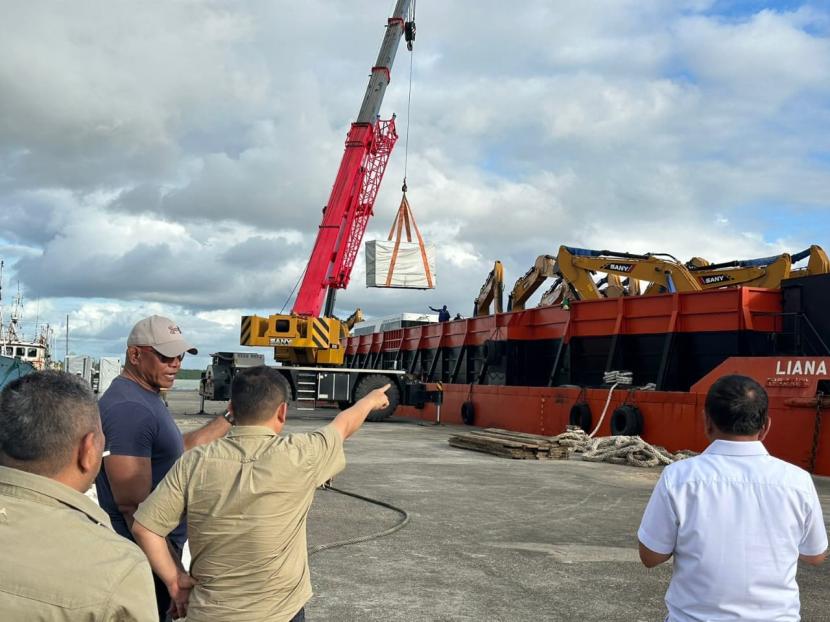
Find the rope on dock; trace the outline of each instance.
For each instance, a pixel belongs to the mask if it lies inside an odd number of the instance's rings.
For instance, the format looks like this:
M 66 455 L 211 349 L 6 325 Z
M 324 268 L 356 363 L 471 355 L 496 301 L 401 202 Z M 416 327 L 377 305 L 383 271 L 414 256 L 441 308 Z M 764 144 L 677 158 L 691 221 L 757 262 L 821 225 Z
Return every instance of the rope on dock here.
M 569 447 L 573 453 L 581 454 L 583 460 L 591 462 L 603 462 L 641 467 L 664 466 L 683 459 L 696 455 L 696 452 L 685 450 L 673 453 L 660 446 L 651 445 L 638 436 L 618 436 L 591 438 L 587 433 L 577 426 L 568 426 L 567 431 L 555 437 L 559 445 Z

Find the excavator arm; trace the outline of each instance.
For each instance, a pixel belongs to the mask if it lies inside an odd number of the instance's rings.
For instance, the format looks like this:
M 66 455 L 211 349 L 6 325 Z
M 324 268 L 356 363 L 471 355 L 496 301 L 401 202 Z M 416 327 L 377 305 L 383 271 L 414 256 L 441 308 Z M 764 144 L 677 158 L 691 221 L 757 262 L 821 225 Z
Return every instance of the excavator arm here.
M 476 317 L 490 314 L 490 306 L 493 305 L 495 313 L 501 313 L 503 309 L 504 275 L 503 265 L 500 261 L 496 260 L 493 268 L 489 274 L 477 297 L 474 302 L 474 307 L 473 316 Z
M 800 259 L 796 259 L 801 255 L 801 259 L 808 258 L 808 263 L 806 267 L 791 270 L 790 276 L 791 278 L 803 276 L 823 274 L 830 273 L 830 261 L 826 252 L 819 245 L 812 245 L 807 249 L 798 254 L 793 256 L 793 264 L 797 263 Z
M 697 280 L 702 289 L 712 289 L 737 285 L 772 288 L 778 287 L 781 281 L 789 276 L 793 261 L 789 253 L 777 256 L 748 260 L 733 261 L 716 264 L 700 265 L 693 265 L 702 263 L 701 258 L 696 258 L 687 265 L 690 271 Z
M 517 280 L 508 298 L 508 311 L 515 311 L 524 310 L 527 300 L 533 295 L 546 279 L 556 277 L 555 267 L 556 258 L 549 255 L 540 255 L 536 260 L 533 266 L 521 278 Z
M 689 270 L 679 262 L 667 260 L 654 255 L 641 255 L 603 250 L 592 250 L 561 246 L 557 255 L 556 266 L 557 275 L 561 276 L 577 299 L 585 300 L 599 299 L 604 297 L 593 277 L 597 273 L 616 276 L 650 283 L 651 293 L 698 291 L 702 289 Z
M 776 256 L 747 260 L 742 260 L 711 264 L 700 258 L 694 258 L 687 265 L 692 275 L 696 278 L 702 289 L 711 289 L 732 286 L 742 286 L 774 289 L 780 287 L 783 280 L 791 277 L 830 273 L 830 261 L 821 247 L 813 244 L 811 247 L 793 255 L 785 253 Z M 809 257 L 808 264 L 805 268 L 793 269 L 793 265 Z
M 354 325 L 364 320 L 364 316 L 361 309 L 357 308 L 343 323 L 348 331 L 351 331 Z

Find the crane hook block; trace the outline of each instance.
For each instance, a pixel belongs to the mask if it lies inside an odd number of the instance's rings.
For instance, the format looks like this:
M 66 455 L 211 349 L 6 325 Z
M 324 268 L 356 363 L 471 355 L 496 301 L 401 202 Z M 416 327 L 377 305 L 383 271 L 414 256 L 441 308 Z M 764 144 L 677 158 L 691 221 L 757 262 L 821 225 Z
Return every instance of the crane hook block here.
M 408 50 L 412 51 L 413 47 L 413 43 L 415 39 L 416 35 L 416 26 L 414 21 L 406 21 L 404 25 L 404 35 Z

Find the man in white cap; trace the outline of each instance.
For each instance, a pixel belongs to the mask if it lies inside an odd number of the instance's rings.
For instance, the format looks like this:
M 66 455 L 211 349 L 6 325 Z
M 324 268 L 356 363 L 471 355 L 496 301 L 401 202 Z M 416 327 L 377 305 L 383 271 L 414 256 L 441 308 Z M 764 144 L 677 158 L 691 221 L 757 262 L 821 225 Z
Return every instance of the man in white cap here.
M 95 481 L 101 507 L 109 514 L 113 527 L 117 533 L 133 541 L 132 531 L 133 515 L 138 506 L 160 482 L 171 467 L 186 449 L 210 442 L 224 435 L 231 427 L 230 419 L 219 416 L 198 430 L 181 435 L 160 395 L 160 390 L 171 388 L 186 353 L 197 354 L 197 349 L 185 340 L 178 325 L 168 318 L 155 315 L 138 321 L 128 337 L 125 365 L 121 375 L 115 379 L 99 401 L 102 424 L 110 455 L 104 459 L 104 465 Z M 168 590 L 155 576 L 159 620 L 165 620 L 170 606 Z M 170 547 L 179 557 L 186 538 L 186 527 L 184 522 L 167 536 Z

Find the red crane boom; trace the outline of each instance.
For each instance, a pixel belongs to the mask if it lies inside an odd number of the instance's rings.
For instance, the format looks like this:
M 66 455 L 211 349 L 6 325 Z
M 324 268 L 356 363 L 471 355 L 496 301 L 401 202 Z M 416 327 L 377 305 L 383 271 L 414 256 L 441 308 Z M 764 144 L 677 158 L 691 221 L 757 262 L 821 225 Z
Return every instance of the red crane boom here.
M 406 29 L 408 41 L 414 36 L 414 28 L 405 22 L 411 0 L 398 0 L 392 16 L 387 21 L 386 31 L 376 63 L 372 70 L 365 97 L 356 121 L 352 124 L 346 140 L 345 149 L 308 264 L 291 313 L 306 316 L 319 316 L 325 300 L 324 316 L 332 316 L 336 290 L 345 288 L 349 282 L 351 274 L 391 152 L 397 139 L 394 116 L 388 120 L 379 120 L 378 114 L 386 88 L 390 80 L 391 70 L 400 39 Z

